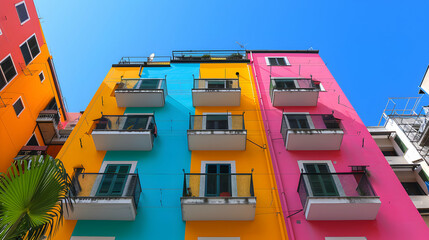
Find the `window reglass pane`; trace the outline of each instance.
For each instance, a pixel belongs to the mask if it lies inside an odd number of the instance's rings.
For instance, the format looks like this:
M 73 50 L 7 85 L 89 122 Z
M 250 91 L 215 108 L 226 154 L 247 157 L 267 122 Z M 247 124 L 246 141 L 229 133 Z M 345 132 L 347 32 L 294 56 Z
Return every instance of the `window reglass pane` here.
M 26 8 L 24 2 L 16 6 L 16 8 L 18 15 L 19 18 L 21 23 L 22 23 L 30 18 L 29 17 L 29 16 Z
M 18 99 L 18 101 L 15 101 L 17 102 L 13 104 L 13 107 L 17 116 L 21 113 L 24 107 L 21 99 Z
M 210 80 L 209 82 L 208 80 L 207 88 L 212 89 L 221 89 L 225 88 L 225 81 L 220 81 Z
M 0 90 L 3 89 L 6 84 L 6 80 L 1 72 L 0 73 Z
M 29 146 L 38 146 L 38 143 L 36 138 L 34 134 L 33 134 L 29 141 L 28 141 L 26 145 Z
M 291 129 L 292 128 L 306 129 L 310 128 L 309 125 L 306 115 L 287 115 L 287 118 Z
M 206 115 L 206 129 L 228 129 L 228 115 Z
M 28 41 L 28 45 L 30 49 L 32 56 L 32 58 L 35 58 L 40 51 L 38 45 L 37 41 L 35 36 L 31 37 Z
M 8 83 L 16 74 L 16 71 L 11 58 L 9 55 L 0 65 L 1 65 L 1 68 Z
M 42 71 L 39 75 L 39 78 L 41 82 L 45 79 L 43 72 Z
M 134 89 L 158 89 L 159 87 L 160 80 L 158 79 L 146 79 L 144 80 L 139 80 L 137 84 L 134 87 Z
M 26 42 L 20 47 L 20 48 L 24 59 L 27 66 L 30 61 L 31 63 L 32 57 L 28 48 L 28 46 Z
M 286 62 L 284 58 L 277 58 L 278 65 L 282 65 L 282 66 L 286 65 Z
M 278 65 L 277 60 L 276 62 L 276 58 L 268 58 L 269 62 L 270 65 L 274 65 L 274 66 Z

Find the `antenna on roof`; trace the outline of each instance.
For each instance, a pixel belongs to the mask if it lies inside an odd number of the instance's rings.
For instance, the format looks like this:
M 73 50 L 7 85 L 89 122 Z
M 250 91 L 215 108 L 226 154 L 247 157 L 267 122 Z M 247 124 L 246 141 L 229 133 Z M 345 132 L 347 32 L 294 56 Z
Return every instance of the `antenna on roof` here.
M 148 58 L 148 62 L 152 62 L 155 56 L 155 55 L 153 52 Z
M 238 42 L 238 41 L 234 42 L 237 43 L 240 47 L 241 48 L 245 50 L 245 47 L 247 44 L 244 45 Z

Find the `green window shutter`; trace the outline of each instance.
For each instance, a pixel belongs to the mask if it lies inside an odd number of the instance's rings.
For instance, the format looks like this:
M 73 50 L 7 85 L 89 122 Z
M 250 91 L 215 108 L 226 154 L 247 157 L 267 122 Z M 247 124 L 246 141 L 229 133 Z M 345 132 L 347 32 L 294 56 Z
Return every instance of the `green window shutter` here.
M 123 165 L 108 164 L 97 192 L 97 196 L 121 196 L 123 192 L 128 175 L 125 175 L 130 172 L 131 164 Z
M 314 196 L 339 196 L 338 191 L 333 178 L 332 175 L 327 175 L 317 174 L 313 175 L 309 174 L 308 177 L 309 182 Z M 324 163 L 325 164 L 304 164 L 305 171 L 308 173 L 330 173 L 328 165 Z
M 394 139 L 394 140 L 398 145 L 400 149 L 401 149 L 404 154 L 406 153 L 408 149 L 399 137 L 397 134 Z

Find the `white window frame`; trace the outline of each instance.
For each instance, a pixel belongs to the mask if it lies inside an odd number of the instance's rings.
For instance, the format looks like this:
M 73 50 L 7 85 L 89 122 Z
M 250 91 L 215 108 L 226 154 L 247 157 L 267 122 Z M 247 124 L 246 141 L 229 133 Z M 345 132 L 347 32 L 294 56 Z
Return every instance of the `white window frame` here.
M 129 173 L 131 173 L 129 174 L 135 173 L 137 166 L 137 161 L 103 161 L 103 162 L 100 168 L 99 173 L 104 173 L 106 168 L 108 164 L 115 164 L 119 165 L 119 164 L 123 165 L 126 164 L 130 164 L 131 166 Z M 98 175 L 96 179 L 91 190 L 90 196 L 96 196 L 97 192 L 98 189 L 103 178 L 103 176 L 102 175 Z M 128 189 L 130 182 L 130 180 L 132 179 L 128 178 L 126 183 L 124 187 L 124 189 Z M 125 196 L 126 192 L 124 191 L 121 196 Z
M 40 144 L 36 134 L 34 132 L 29 139 L 27 141 L 25 145 L 26 147 L 29 141 L 30 141 L 33 136 L 34 136 L 39 147 L 40 145 Z
M 43 83 L 44 82 L 46 78 L 44 74 L 43 70 L 41 70 L 38 76 L 39 76 L 39 81 L 40 79 L 40 74 L 44 75 L 43 76 L 43 80 L 39 82 Z
M 36 57 L 40 55 L 41 51 L 36 34 L 34 33 L 21 44 L 20 43 L 19 48 L 21 48 L 22 45 L 27 44 L 27 47 L 31 56 L 32 56 L 32 60 L 27 64 L 25 65 L 27 66 L 31 64 Z M 39 49 L 39 53 L 37 55 L 33 57 L 30 49 L 28 44 L 28 40 L 33 37 L 34 36 L 35 36 L 36 42 L 37 45 Z M 21 49 L 20 50 L 22 56 L 22 52 Z M 25 63 L 25 58 L 24 61 Z
M 229 112 L 225 113 L 203 113 L 202 122 L 202 130 L 206 130 L 207 115 L 228 115 L 228 129 L 226 130 L 231 130 L 232 128 L 232 114 Z M 224 130 L 217 129 L 212 129 L 215 131 L 219 130 L 220 131 Z
M 25 105 L 23 101 L 22 102 L 22 98 L 21 96 L 19 97 L 18 98 L 12 105 L 12 107 L 16 115 L 16 113 L 14 107 L 15 103 L 16 103 L 20 100 L 23 106 L 23 108 L 19 114 L 17 116 L 18 119 L 19 117 L 23 112 L 25 109 Z
M 236 173 L 236 165 L 235 161 L 201 161 L 201 173 L 206 173 L 206 165 L 209 164 L 229 164 L 231 167 L 231 173 Z M 237 189 L 237 182 L 236 175 L 232 175 L 234 176 L 231 176 L 231 183 L 232 197 L 236 197 L 238 196 Z M 205 197 L 205 187 L 206 179 L 205 175 L 201 175 L 200 182 L 199 197 Z
M 16 4 L 15 5 L 15 10 L 18 10 L 16 8 L 17 6 L 23 3 L 25 7 L 26 13 L 27 11 L 28 19 L 23 22 L 22 23 L 19 17 L 19 14 L 18 17 L 18 18 L 21 23 L 21 25 L 25 24 L 27 22 L 31 19 L 30 16 L 29 11 L 28 13 L 28 9 L 26 5 L 25 0 L 20 2 Z M 18 11 L 17 11 L 17 15 L 18 13 Z
M 272 65 L 275 66 L 289 66 L 291 65 L 287 57 L 285 56 L 266 56 L 265 58 L 266 64 L 267 66 L 271 66 L 269 60 L 269 58 L 284 58 L 286 65 Z
M 11 54 L 10 53 L 0 61 L 0 63 L 1 63 L 9 57 L 10 57 L 14 68 L 16 73 L 14 77 L 9 81 L 8 82 L 7 80 L 2 69 L 1 68 L 0 66 L 0 75 L 1 73 L 6 81 L 7 81 L 6 84 L 3 88 L 0 89 L 0 91 L 7 87 L 9 83 L 13 81 L 18 75 L 18 72 L 16 68 Z
M 324 163 L 328 165 L 330 173 L 336 173 L 336 172 L 331 160 L 298 160 L 297 162 L 298 164 L 300 173 L 306 173 L 305 169 L 304 164 L 319 164 Z M 338 175 L 332 175 L 332 177 L 336 186 L 339 196 L 342 197 L 346 196 Z M 304 179 L 306 186 L 312 186 L 307 178 L 304 178 Z M 313 194 L 311 188 L 306 189 L 308 190 L 309 196 L 313 196 Z
M 315 127 L 310 115 L 309 112 L 284 112 L 283 115 L 306 115 L 307 121 L 309 125 L 309 129 L 315 129 Z M 289 126 L 289 122 L 287 118 L 286 116 L 286 118 L 287 122 L 286 120 L 287 128 L 290 129 L 291 129 L 290 124 Z

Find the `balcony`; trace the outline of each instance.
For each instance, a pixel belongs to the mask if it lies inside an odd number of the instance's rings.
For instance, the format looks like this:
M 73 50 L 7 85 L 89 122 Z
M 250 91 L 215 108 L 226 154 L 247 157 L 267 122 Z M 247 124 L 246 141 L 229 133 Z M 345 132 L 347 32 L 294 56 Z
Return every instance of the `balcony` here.
M 189 50 L 185 51 L 172 51 L 172 62 L 205 62 L 209 63 L 234 62 L 250 62 L 246 57 L 246 51 L 242 50 Z
M 163 107 L 165 103 L 165 96 L 167 93 L 166 79 L 156 78 L 146 79 L 122 79 L 117 85 L 115 91 L 115 95 L 118 107 Z
M 60 116 L 58 110 L 44 110 L 40 112 L 36 121 L 38 126 L 40 130 L 45 144 L 50 144 L 52 139 L 59 135 L 58 130 L 58 125 L 60 121 Z
M 48 147 L 46 146 L 23 146 L 14 159 L 17 160 L 29 159 L 33 156 L 36 155 L 46 155 L 46 152 Z
M 270 86 L 270 94 L 273 106 L 277 107 L 284 106 L 316 106 L 317 104 L 319 93 L 321 91 L 321 87 L 320 82 L 305 78 L 272 78 Z
M 185 221 L 247 221 L 254 220 L 256 204 L 256 198 L 254 194 L 252 174 L 244 174 L 232 173 L 228 174 L 192 173 L 186 173 L 184 179 L 183 196 L 181 199 L 182 219 Z
M 301 173 L 300 179 L 298 187 L 298 191 L 304 211 L 307 220 L 374 220 L 376 217 L 381 204 L 379 197 L 375 193 L 371 185 L 365 172 L 355 172 L 351 173 Z
M 187 130 L 188 138 L 188 147 L 190 151 L 199 150 L 245 150 L 246 148 L 247 132 L 244 123 L 244 115 L 234 115 L 222 113 L 218 114 L 192 115 L 190 117 L 190 124 L 188 132 Z
M 344 133 L 341 126 L 341 120 L 336 118 L 331 114 L 294 114 L 284 113 L 283 115 L 281 127 L 281 133 L 287 150 L 338 150 L 340 149 Z
M 193 106 L 240 106 L 241 90 L 239 83 L 239 79 L 225 79 L 227 78 L 220 79 L 213 78 L 209 79 L 194 79 L 194 86 L 192 90 Z
M 72 181 L 72 189 L 69 195 L 74 198 L 73 205 L 73 209 L 69 208 L 64 213 L 66 220 L 120 220 L 131 221 L 135 220 L 136 215 L 136 211 L 139 201 L 141 190 L 140 182 L 138 174 L 103 173 L 83 173 L 75 175 Z
M 152 150 L 154 138 L 156 135 L 156 124 L 153 114 L 141 114 L 137 115 L 105 115 L 95 121 L 95 128 L 92 132 L 92 136 L 96 149 L 100 151 L 148 151 Z

